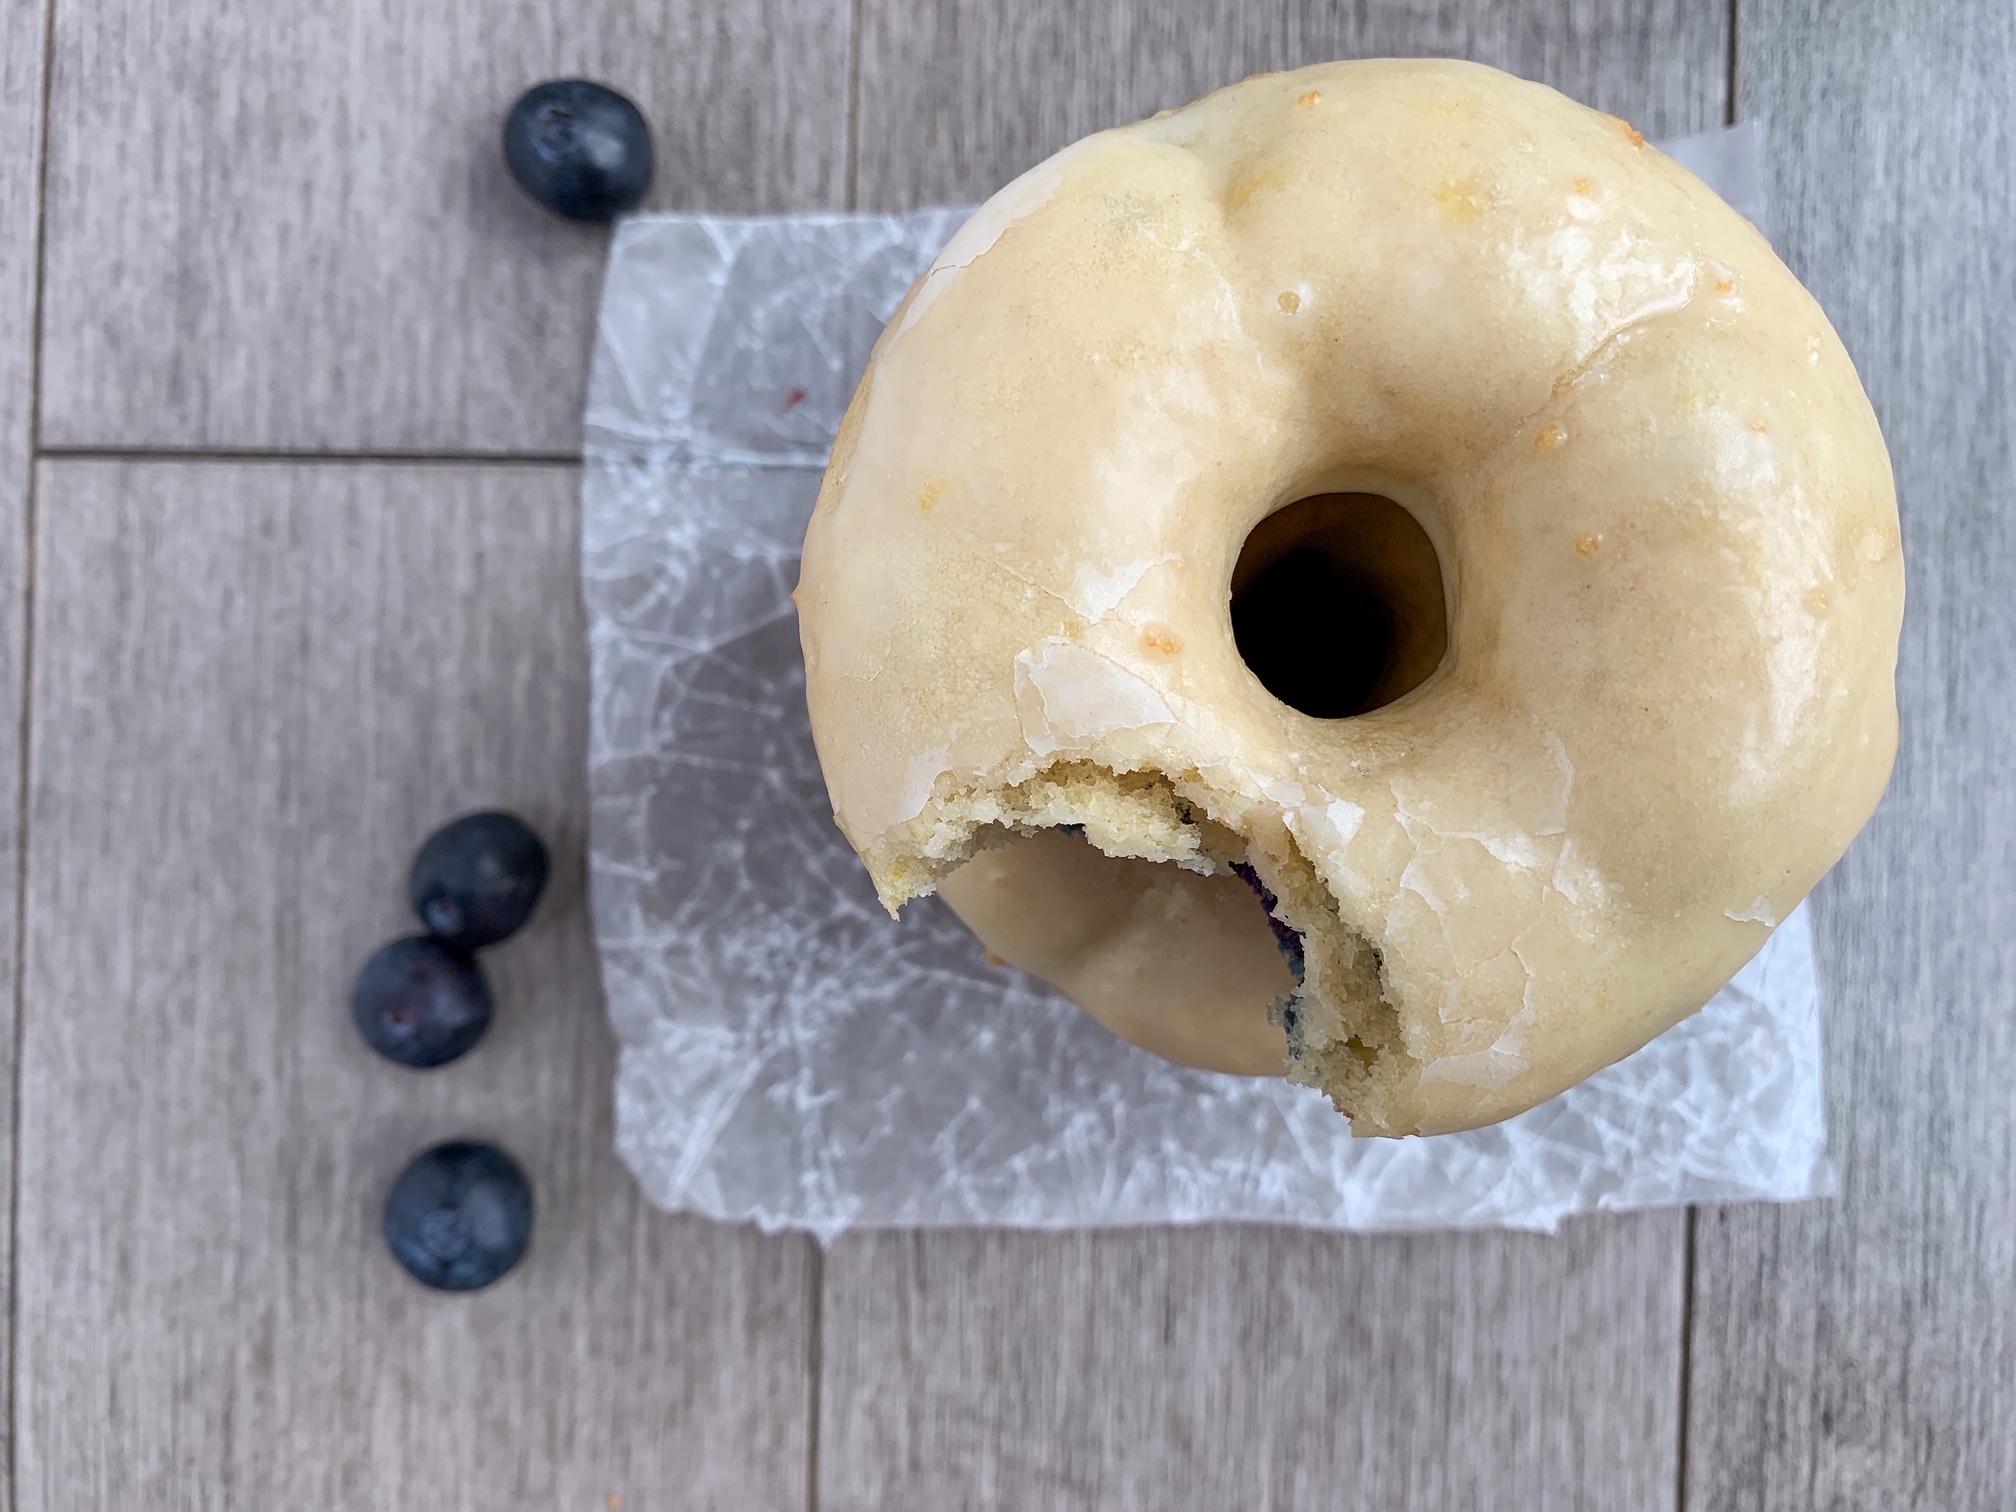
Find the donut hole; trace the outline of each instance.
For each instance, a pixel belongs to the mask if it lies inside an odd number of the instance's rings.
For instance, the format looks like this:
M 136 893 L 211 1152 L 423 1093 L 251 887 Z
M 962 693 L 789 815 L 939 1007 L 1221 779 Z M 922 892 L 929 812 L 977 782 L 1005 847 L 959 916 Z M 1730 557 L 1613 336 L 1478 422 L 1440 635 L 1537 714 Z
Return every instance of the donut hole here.
M 1267 516 L 1248 536 L 1233 573 L 1230 617 L 1239 654 L 1263 686 L 1281 702 L 1314 718 L 1333 719 L 1363 714 L 1393 702 L 1423 683 L 1442 662 L 1449 640 L 1440 562 L 1426 532 L 1410 512 L 1389 498 L 1367 493 L 1332 493 L 1300 499 Z

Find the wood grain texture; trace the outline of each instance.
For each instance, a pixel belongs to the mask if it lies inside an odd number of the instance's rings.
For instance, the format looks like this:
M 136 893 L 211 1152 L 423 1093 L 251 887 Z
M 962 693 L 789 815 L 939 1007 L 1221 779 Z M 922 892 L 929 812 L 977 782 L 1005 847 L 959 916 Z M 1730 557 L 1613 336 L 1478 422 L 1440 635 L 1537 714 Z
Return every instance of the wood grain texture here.
M 1353 56 L 1442 55 L 1472 58 L 1548 83 L 1590 104 L 1622 114 L 1655 136 L 1707 129 L 1725 118 L 1729 12 L 1726 0 L 1536 0 L 1515 5 L 1479 0 L 1433 0 L 1340 4 L 1333 0 L 1272 0 L 1254 5 L 1205 0 L 1030 0 L 1009 6 L 992 0 L 863 0 L 855 197 L 863 208 L 900 208 L 983 197 L 1078 136 L 1172 107 L 1251 73 Z
M 846 1240 L 827 1258 L 819 1489 L 824 1512 L 892 1506 L 1113 1508 L 1584 1507 L 1605 1511 L 1672 1506 L 1679 1443 L 1684 1217 L 1672 1213 L 1581 1224 L 1560 1242 L 1499 1235 L 1349 1240 L 1243 1229 L 1063 1237 L 942 1234 Z M 1728 6 L 1706 3 L 1328 5 L 1311 0 L 1252 6 L 1056 0 L 1007 7 L 980 0 L 863 0 L 855 197 L 866 208 L 980 197 L 1075 136 L 1183 101 L 1250 72 L 1357 54 L 1459 54 L 1513 68 L 1664 134 L 1709 127 L 1726 113 Z
M 1742 111 L 1772 120 L 1774 217 L 1788 260 L 1826 307 L 1859 365 L 1891 444 L 1904 524 L 1908 604 L 1898 679 L 1904 732 L 1896 775 L 1879 817 L 1820 891 L 1816 919 L 1827 999 L 1833 1145 L 1844 1188 L 1834 1204 L 1702 1213 L 1693 1318 L 1689 1508 L 1712 1512 L 1935 1508 L 1948 1512 L 2005 1512 L 2016 1500 L 2016 992 L 2016 548 L 2016 295 L 2008 249 L 2016 240 L 2016 10 L 2004 0 L 1826 5 L 1819 0 L 1742 0 Z
M 758 211 L 837 204 L 842 192 L 848 0 L 700 0 L 672 5 L 597 0 L 557 7 L 534 0 L 280 0 L 250 7 L 231 0 L 58 0 L 52 106 L 44 440 L 57 446 L 546 453 L 575 449 L 607 232 L 561 222 L 530 204 L 507 177 L 498 143 L 504 111 L 531 82 L 568 74 L 600 78 L 634 96 L 654 125 L 659 156 L 653 206 Z
M 872 1512 L 895 1507 L 1186 1511 L 1435 1508 L 1616 1512 L 1672 1506 L 1675 1464 L 1680 1214 L 1667 1213 L 1576 1222 L 1559 1238 L 1470 1234 L 1378 1239 L 1234 1228 L 1057 1236 L 942 1233 L 845 1238 L 828 1257 L 819 1506 L 823 1512 Z
M 568 469 L 45 463 L 26 963 L 19 1354 L 21 1506 L 57 1512 L 235 1508 L 603 1509 L 803 1509 L 806 1492 L 812 1264 L 808 1244 L 653 1214 L 610 1152 L 612 1055 L 583 900 L 585 665 L 576 573 L 577 477 Z M 372 1057 L 347 1021 L 351 973 L 378 941 L 408 928 L 403 871 L 420 836 L 450 813 L 495 802 L 523 810 L 553 841 L 557 878 L 531 929 L 489 957 L 500 1019 L 470 1058 L 437 1073 L 410 1073 Z M 528 1261 L 491 1291 L 461 1298 L 425 1292 L 395 1268 L 377 1232 L 383 1192 L 412 1153 L 465 1131 L 501 1140 L 533 1176 L 540 1216 Z
M 12 1194 L 14 1171 L 13 1131 L 17 1084 L 15 1051 L 19 821 L 19 742 L 24 651 L 24 569 L 27 562 L 35 372 L 34 322 L 40 182 L 45 0 L 0 0 L 0 150 L 0 1191 Z M 13 1508 L 12 1434 L 0 1431 L 0 1512 Z M 0 1225 L 0 1287 L 12 1277 L 12 1216 Z M 0 1425 L 11 1424 L 12 1405 L 10 1373 L 0 1372 Z M 11 1359 L 12 1317 L 0 1308 L 0 1360 Z

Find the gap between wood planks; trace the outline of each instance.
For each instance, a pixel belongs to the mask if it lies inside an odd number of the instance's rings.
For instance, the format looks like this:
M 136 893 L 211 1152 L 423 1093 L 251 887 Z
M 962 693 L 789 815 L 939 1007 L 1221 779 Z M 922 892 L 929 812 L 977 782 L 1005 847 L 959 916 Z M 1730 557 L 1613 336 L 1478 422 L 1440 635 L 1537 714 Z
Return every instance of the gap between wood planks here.
M 20 1506 L 17 1362 L 20 1308 L 19 1224 L 24 1004 L 31 722 L 33 703 L 35 594 L 38 529 L 38 489 L 46 264 L 49 133 L 55 46 L 55 0 L 47 0 L 43 7 L 33 214 L 35 227 L 31 259 L 33 287 L 30 295 L 27 429 L 28 451 L 22 483 L 21 584 L 18 621 L 20 654 L 16 723 L 17 760 L 12 982 L 13 1009 L 8 1150 L 6 1374 L 0 1386 L 6 1401 L 6 1507 Z

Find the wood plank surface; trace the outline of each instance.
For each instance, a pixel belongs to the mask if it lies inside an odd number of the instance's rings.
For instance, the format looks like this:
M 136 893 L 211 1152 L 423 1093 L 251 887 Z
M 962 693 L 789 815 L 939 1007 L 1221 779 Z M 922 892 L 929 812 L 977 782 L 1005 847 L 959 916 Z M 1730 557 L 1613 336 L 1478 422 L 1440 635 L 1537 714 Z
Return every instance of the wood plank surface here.
M 1372 5 L 1296 0 L 1243 4 L 1212 0 L 1034 0 L 1011 5 L 990 0 L 863 0 L 855 197 L 862 208 L 900 208 L 983 197 L 1078 136 L 1172 107 L 1252 73 L 1353 56 L 1442 55 L 1472 58 L 1548 83 L 1590 104 L 1622 114 L 1652 135 L 1680 134 L 1722 124 L 1726 103 L 1729 7 L 1725 0 L 1551 0 L 1513 5 L 1480 0 L 1410 0 Z
M 44 464 L 26 955 L 19 1323 L 20 1506 L 52 1512 L 241 1508 L 605 1509 L 802 1509 L 805 1504 L 814 1266 L 808 1244 L 652 1213 L 610 1151 L 611 1052 L 583 899 L 585 658 L 578 592 L 576 474 L 558 467 Z M 379 940 L 408 929 L 403 873 L 417 840 L 451 813 L 496 802 L 523 810 L 554 844 L 556 881 L 531 928 L 490 957 L 500 1020 L 468 1059 L 433 1074 L 404 1071 L 370 1055 L 347 1019 L 351 974 Z M 540 1213 L 528 1260 L 489 1292 L 458 1297 L 425 1292 L 394 1267 L 377 1232 L 383 1192 L 413 1152 L 463 1132 L 499 1139 L 527 1165 Z
M 822 1512 L 918 1507 L 1193 1512 L 1438 1508 L 1612 1512 L 1671 1507 L 1677 1446 L 1678 1214 L 1577 1221 L 1559 1237 L 1464 1235 L 1375 1238 L 1236 1228 L 1059 1235 L 948 1233 L 843 1238 L 828 1258 L 819 1505 Z
M 19 755 L 25 618 L 24 565 L 27 561 L 34 412 L 34 321 L 39 211 L 45 0 L 0 0 L 0 144 L 0 271 L 0 1191 L 13 1192 L 17 1066 L 15 1054 L 19 819 Z M 12 1433 L 0 1433 L 0 1512 L 13 1508 Z M 0 1228 L 0 1286 L 12 1280 L 12 1210 Z M 12 1424 L 11 1371 L 0 1372 L 0 1424 Z M 0 1360 L 11 1360 L 12 1312 L 0 1308 Z
M 0 1006 L 0 1089 L 21 1088 L 15 1458 L 0 1503 L 34 1509 L 412 1507 L 822 1508 L 1581 1508 L 1709 1512 L 2007 1509 L 2016 1455 L 2016 803 L 2006 771 L 2016 742 L 2016 311 L 2004 249 L 2016 238 L 2016 12 L 2003 0 L 1741 1 L 1738 105 L 1773 122 L 1775 228 L 1861 363 L 1896 455 L 1910 573 L 1899 773 L 1883 813 L 1818 898 L 1840 1201 L 1703 1212 L 1689 1312 L 1680 1214 L 1583 1221 L 1555 1240 L 1499 1235 L 1364 1239 L 1251 1229 L 850 1236 L 818 1267 L 805 1245 L 651 1214 L 608 1152 L 610 1055 L 581 895 L 583 667 L 571 471 L 536 467 L 45 463 L 41 481 L 21 1068 Z M 186 0 L 57 0 L 42 439 L 55 446 L 555 453 L 573 448 L 603 242 L 524 204 L 498 167 L 494 131 L 510 98 L 539 76 L 587 72 L 636 94 L 659 129 L 658 204 L 729 209 L 909 205 L 981 196 L 1067 140 L 1258 70 L 1345 55 L 1456 53 L 1515 68 L 1663 134 L 1715 125 L 1728 107 L 1730 6 L 1689 0 L 1415 0 L 1349 7 L 1310 0 L 700 0 L 676 6 Z M 370 1059 L 343 1011 L 355 964 L 404 921 L 403 864 L 433 822 L 489 801 L 527 810 L 566 858 L 541 920 L 493 959 L 501 1022 L 469 1062 L 422 1077 Z M 44 0 L 0 0 L 0 449 L 0 712 L 20 699 Z M 460 1131 L 501 1138 L 528 1163 L 541 1223 L 527 1266 L 487 1295 L 440 1299 L 404 1280 L 376 1238 L 382 1189 L 412 1151 Z M 0 970 L 13 979 L 17 720 L 0 725 Z
M 539 453 L 574 450 L 607 232 L 561 222 L 529 203 L 507 178 L 498 143 L 503 114 L 520 91 L 542 78 L 579 74 L 603 79 L 637 98 L 654 127 L 659 161 L 652 205 L 754 211 L 838 204 L 844 177 L 848 0 L 698 0 L 672 5 L 596 0 L 556 7 L 537 0 L 329 0 L 177 0 L 58 0 L 52 100 L 44 438 L 50 446 Z
M 826 1259 L 819 1506 L 827 1512 L 902 1506 L 1151 1509 L 1430 1507 L 1635 1509 L 1673 1505 L 1679 1452 L 1684 1214 L 1584 1221 L 1557 1242 L 1502 1235 L 1364 1239 L 1233 1229 L 1068 1236 L 933 1234 L 842 1239 Z M 1311 0 L 1252 6 L 1061 0 L 1006 7 L 982 0 L 863 0 L 854 200 L 868 209 L 979 197 L 1079 134 L 1170 106 L 1254 71 L 1349 55 L 1457 53 L 1540 78 L 1661 134 L 1708 128 L 1725 118 L 1729 8 L 1711 3 L 1335 6 Z
M 1844 1185 L 1838 1202 L 1793 1208 L 1745 1207 L 1701 1214 L 1694 1304 L 1688 1506 L 1701 1512 L 2004 1511 L 2016 1503 L 2016 879 L 2016 370 L 2016 285 L 2009 250 L 2016 237 L 2016 9 L 2004 0 L 1827 5 L 1818 0 L 1742 0 L 1741 109 L 1770 117 L 1774 134 L 1773 214 L 1788 260 L 1826 307 L 1860 366 L 1891 445 L 1904 524 L 1908 605 L 1898 680 L 1904 732 L 1896 776 L 1879 817 L 1820 891 L 1816 919 L 1829 1012 L 1832 1142 Z

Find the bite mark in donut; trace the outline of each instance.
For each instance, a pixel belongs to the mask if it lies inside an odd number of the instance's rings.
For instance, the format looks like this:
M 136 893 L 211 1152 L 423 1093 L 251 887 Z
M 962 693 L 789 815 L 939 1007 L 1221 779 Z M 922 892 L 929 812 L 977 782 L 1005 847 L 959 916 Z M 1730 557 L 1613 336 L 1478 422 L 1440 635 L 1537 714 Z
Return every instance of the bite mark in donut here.
M 1404 1105 L 1419 1071 L 1381 985 L 1379 952 L 1368 938 L 1344 922 L 1331 896 L 1287 830 L 1261 825 L 1251 837 L 1212 816 L 1210 792 L 1197 779 L 1144 771 L 1121 773 L 1073 761 L 993 791 L 947 791 L 932 805 L 932 847 L 964 852 L 966 860 L 942 878 L 937 888 L 965 918 L 991 920 L 987 935 L 995 951 L 1075 993 L 1095 997 L 1099 983 L 1118 973 L 1164 971 L 1209 1002 L 1215 1065 L 1228 1054 L 1243 1070 L 1281 1074 L 1323 1092 L 1371 1132 L 1408 1132 L 1384 1125 L 1379 1108 Z M 1167 927 L 1166 914 L 1189 909 L 1211 917 L 1213 959 L 1181 960 L 1185 933 Z M 1214 993 L 1196 982 L 1230 956 L 1244 961 L 1246 974 Z M 1255 940 L 1288 970 L 1265 990 L 1252 958 Z M 1186 1038 L 1164 1021 L 1159 1049 L 1178 1060 Z M 1107 1025 L 1124 1035 L 1134 1026 L 1123 1016 Z M 1151 954 L 1139 948 L 1151 933 L 1160 941 Z M 1040 900 L 1022 894 L 1039 877 Z M 1036 931 L 1028 927 L 1032 906 L 1040 915 Z

